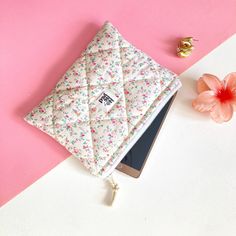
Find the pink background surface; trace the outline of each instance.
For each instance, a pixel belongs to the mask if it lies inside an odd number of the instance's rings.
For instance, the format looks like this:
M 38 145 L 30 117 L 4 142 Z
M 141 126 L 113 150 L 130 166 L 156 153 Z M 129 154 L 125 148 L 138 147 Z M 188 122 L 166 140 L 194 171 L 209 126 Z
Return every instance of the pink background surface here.
M 22 117 L 42 100 L 50 91 L 62 75 L 79 55 L 93 37 L 105 20 L 111 21 L 130 42 L 150 55 L 161 64 L 171 69 L 177 73 L 181 73 L 229 37 L 236 32 L 236 0 L 224 1 L 220 0 L 208 1 L 204 0 L 192 1 L 180 0 L 176 1 L 156 0 L 121 0 L 113 1 L 109 0 L 95 1 L 90 0 L 82 1 L 75 0 L 49 1 L 44 0 L 36 1 L 6 1 L 0 0 L 0 17 L 0 101 L 1 110 L 0 145 L 0 205 L 2 205 L 35 181 L 70 155 L 66 150 L 50 137 L 25 122 Z M 176 45 L 179 38 L 186 36 L 193 36 L 199 40 L 196 44 L 196 49 L 191 57 L 187 59 L 180 59 L 175 56 Z

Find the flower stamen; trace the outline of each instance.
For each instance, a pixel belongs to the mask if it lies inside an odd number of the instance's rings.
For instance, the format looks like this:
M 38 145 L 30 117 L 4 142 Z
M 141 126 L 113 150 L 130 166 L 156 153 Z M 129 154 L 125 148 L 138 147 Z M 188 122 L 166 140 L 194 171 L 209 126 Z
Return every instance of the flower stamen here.
M 221 102 L 223 103 L 231 100 L 234 98 L 233 94 L 231 90 L 227 88 L 222 88 L 217 92 L 216 96 L 220 101 Z

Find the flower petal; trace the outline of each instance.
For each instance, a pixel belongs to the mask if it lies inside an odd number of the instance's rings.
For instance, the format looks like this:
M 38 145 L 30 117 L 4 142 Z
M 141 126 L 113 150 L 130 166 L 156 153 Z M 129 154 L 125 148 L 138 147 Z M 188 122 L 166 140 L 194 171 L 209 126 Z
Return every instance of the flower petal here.
M 210 89 L 204 81 L 202 77 L 200 77 L 197 81 L 197 85 L 196 83 L 197 87 L 197 90 L 198 94 L 199 94 L 205 91 L 210 90 Z
M 233 101 L 230 102 L 233 108 L 234 112 L 236 112 L 236 96 L 233 100 Z
M 233 112 L 233 108 L 231 104 L 229 103 L 222 103 L 218 102 L 212 109 L 212 111 L 210 113 L 211 118 L 218 123 L 220 123 L 228 121 L 232 118 Z
M 215 76 L 210 74 L 203 74 L 197 82 L 197 89 L 199 93 L 200 93 L 207 90 L 214 90 L 212 91 L 216 92 L 223 87 L 223 85 L 221 81 Z
M 236 111 L 236 103 L 234 104 L 232 104 L 232 106 L 235 113 Z
M 193 99 L 192 105 L 194 109 L 200 112 L 203 112 L 210 111 L 212 108 L 217 102 L 217 98 L 215 97 L 215 93 L 212 91 L 207 91 L 200 93 L 196 99 L 194 101 Z
M 235 91 L 236 89 L 236 72 L 233 72 L 229 74 L 225 77 L 224 81 L 226 89 L 227 88 L 231 90 L 231 91 Z

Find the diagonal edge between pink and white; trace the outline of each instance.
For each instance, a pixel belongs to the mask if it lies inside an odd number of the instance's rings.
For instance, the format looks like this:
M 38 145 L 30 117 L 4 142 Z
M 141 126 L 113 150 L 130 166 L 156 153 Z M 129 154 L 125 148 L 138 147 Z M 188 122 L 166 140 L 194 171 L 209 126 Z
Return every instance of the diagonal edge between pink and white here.
M 134 144 L 145 131 L 162 108 L 181 86 L 181 84 L 176 74 L 160 65 L 140 50 L 136 48 L 125 40 L 115 27 L 109 22 L 105 22 L 103 26 L 82 54 L 63 76 L 49 95 L 24 118 L 31 125 L 35 126 L 55 139 L 76 157 L 80 160 L 83 165 L 93 174 L 104 178 L 111 174 L 115 168 Z M 98 100 L 101 94 L 105 95 L 104 100 Z M 107 104 L 111 105 L 112 102 L 112 107 L 107 111 Z

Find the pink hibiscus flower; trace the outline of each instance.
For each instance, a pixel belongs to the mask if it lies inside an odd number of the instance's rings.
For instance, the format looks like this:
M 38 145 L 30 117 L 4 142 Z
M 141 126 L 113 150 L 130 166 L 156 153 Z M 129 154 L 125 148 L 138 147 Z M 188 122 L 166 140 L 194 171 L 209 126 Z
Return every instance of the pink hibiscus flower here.
M 216 76 L 209 74 L 204 74 L 197 82 L 197 90 L 199 94 L 197 98 L 192 102 L 193 108 L 200 112 L 209 112 L 212 119 L 217 122 L 220 123 L 228 121 L 232 118 L 233 112 L 236 111 L 236 72 L 234 72 L 229 74 L 225 77 L 223 81 L 220 81 Z

